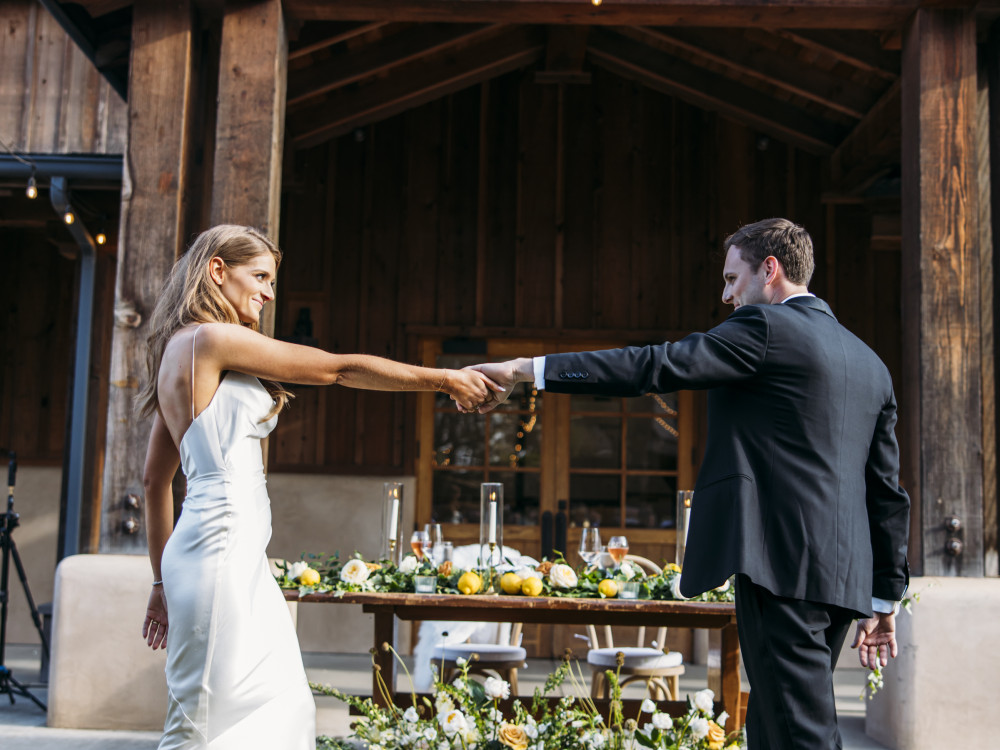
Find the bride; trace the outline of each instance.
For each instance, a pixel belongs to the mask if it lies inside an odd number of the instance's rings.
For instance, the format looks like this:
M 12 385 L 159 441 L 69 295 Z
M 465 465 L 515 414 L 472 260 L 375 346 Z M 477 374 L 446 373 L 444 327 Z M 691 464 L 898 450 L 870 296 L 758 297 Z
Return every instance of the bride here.
M 421 368 L 367 355 L 335 354 L 268 338 L 258 331 L 262 308 L 274 298 L 274 284 L 282 253 L 266 236 L 251 228 L 224 224 L 203 232 L 173 268 L 152 315 L 147 355 L 148 380 L 138 397 L 141 412 L 153 420 L 144 472 L 148 544 L 154 580 L 141 633 L 151 648 L 167 648 L 168 713 L 159 750 L 244 750 L 248 748 L 311 750 L 315 747 L 315 712 L 290 614 L 265 559 L 271 520 L 260 442 L 275 426 L 277 415 L 290 396 L 276 381 L 315 385 L 336 384 L 362 389 L 443 391 L 467 410 L 488 402 L 499 387 L 478 372 Z M 172 479 L 180 465 L 187 480 L 187 492 L 176 528 L 173 524 Z

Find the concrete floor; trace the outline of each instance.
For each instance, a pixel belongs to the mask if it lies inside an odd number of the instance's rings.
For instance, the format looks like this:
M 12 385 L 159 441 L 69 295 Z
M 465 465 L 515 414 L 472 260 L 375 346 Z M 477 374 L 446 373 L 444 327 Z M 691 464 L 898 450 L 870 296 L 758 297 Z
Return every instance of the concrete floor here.
M 27 698 L 18 696 L 12 706 L 7 696 L 0 696 L 0 747 L 4 750 L 156 750 L 159 732 L 136 732 L 54 729 L 45 726 L 45 714 Z M 842 666 L 836 673 L 835 688 L 844 750 L 885 750 L 885 746 L 870 739 L 864 733 L 865 703 L 858 699 L 866 676 L 862 669 Z M 367 655 L 316 653 L 306 653 L 304 657 L 310 681 L 331 685 L 348 692 L 364 693 L 370 690 L 370 663 Z M 48 690 L 39 681 L 39 655 L 37 647 L 12 645 L 7 648 L 6 663 L 15 678 L 26 685 L 45 704 Z M 349 719 L 345 706 L 333 698 L 317 697 L 317 728 L 320 735 L 345 736 L 348 732 Z M 521 692 L 529 695 L 542 684 L 554 665 L 547 660 L 529 660 L 529 666 L 519 674 Z M 705 666 L 687 665 L 686 673 L 680 680 L 680 694 L 692 694 L 706 685 Z M 634 685 L 626 688 L 626 697 L 641 697 L 645 689 Z M 409 685 L 402 676 L 398 683 L 400 689 L 407 690 Z

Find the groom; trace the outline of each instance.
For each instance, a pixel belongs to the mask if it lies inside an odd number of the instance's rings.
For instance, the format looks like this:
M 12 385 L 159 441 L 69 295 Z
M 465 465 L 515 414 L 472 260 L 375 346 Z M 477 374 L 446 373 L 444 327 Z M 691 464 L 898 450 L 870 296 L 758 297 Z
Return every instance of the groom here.
M 884 665 L 897 651 L 894 617 L 908 582 L 907 549 L 909 499 L 898 483 L 898 449 L 894 434 L 896 406 L 889 372 L 873 351 L 838 323 L 829 306 L 806 290 L 814 268 L 812 240 L 804 229 L 785 219 L 769 219 L 745 226 L 726 239 L 723 301 L 736 309 L 725 322 L 709 331 L 661 345 L 548 356 L 475 366 L 505 388 L 499 404 L 518 382 L 527 381 L 553 392 L 625 396 L 709 388 L 706 455 L 698 477 L 681 584 L 682 594 L 693 597 L 736 575 L 736 607 L 742 652 L 752 690 L 747 719 L 748 739 L 752 750 L 827 750 L 841 747 L 831 677 L 852 619 L 860 618 L 854 640 L 863 666 Z M 489 402 L 478 409 L 483 414 L 497 405 Z

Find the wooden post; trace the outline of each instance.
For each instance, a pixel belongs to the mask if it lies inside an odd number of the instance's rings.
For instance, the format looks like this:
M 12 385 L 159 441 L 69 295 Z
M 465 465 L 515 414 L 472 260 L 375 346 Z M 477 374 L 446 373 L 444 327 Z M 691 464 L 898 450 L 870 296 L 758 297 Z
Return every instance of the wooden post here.
M 102 499 L 102 552 L 140 551 L 145 548 L 142 511 L 126 506 L 127 495 L 143 496 L 142 473 L 150 423 L 135 418 L 133 401 L 144 372 L 146 326 L 162 284 L 183 246 L 183 200 L 186 187 L 190 123 L 194 17 L 191 0 L 174 0 L 156 3 L 137 3 L 133 9 L 131 58 L 128 107 L 128 139 L 123 181 L 115 302 L 115 328 L 112 336 L 107 438 Z M 130 534 L 124 527 L 129 517 L 139 523 Z
M 978 204 L 975 133 L 977 67 L 975 17 L 969 10 L 920 9 L 916 11 L 904 35 L 902 85 L 902 156 L 904 381 L 902 389 L 909 430 L 901 436 L 908 459 L 904 481 L 913 498 L 910 560 L 915 574 L 983 576 L 983 483 L 979 308 Z M 945 550 L 951 538 L 961 542 L 961 553 L 951 555 Z M 956 517 L 962 526 L 956 533 L 945 528 L 947 518 Z
M 287 58 L 287 37 L 280 0 L 257 0 L 253 2 L 227 2 L 223 23 L 220 59 L 218 105 L 211 218 L 212 224 L 235 223 L 261 228 L 274 240 L 278 237 Z

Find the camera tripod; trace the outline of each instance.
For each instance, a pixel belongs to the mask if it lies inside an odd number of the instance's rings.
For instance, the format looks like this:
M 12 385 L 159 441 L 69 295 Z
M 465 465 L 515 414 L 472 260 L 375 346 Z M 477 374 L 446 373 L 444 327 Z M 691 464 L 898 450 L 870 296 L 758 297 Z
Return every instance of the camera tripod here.
M 0 515 L 0 555 L 3 559 L 0 563 L 0 695 L 9 694 L 11 704 L 15 703 L 15 694 L 29 698 L 45 712 L 47 707 L 21 683 L 13 677 L 11 671 L 5 664 L 6 632 L 9 597 L 8 587 L 10 562 L 13 561 L 30 608 L 32 618 L 41 640 L 42 647 L 47 659 L 49 654 L 49 645 L 42 626 L 40 615 L 30 592 L 24 568 L 15 543 L 12 537 L 12 533 L 19 523 L 19 516 L 13 509 L 16 468 L 16 454 L 12 451 L 5 451 L 10 456 L 8 478 L 8 495 L 6 512 Z

